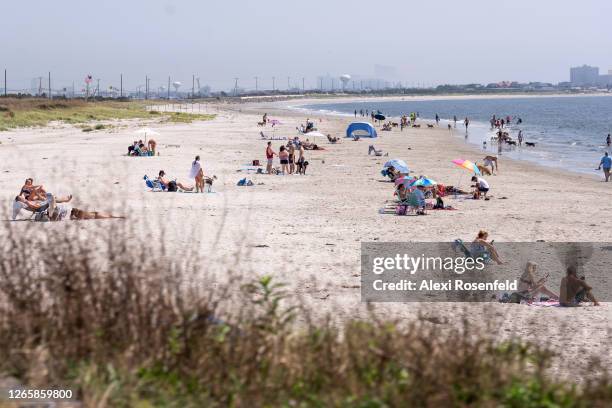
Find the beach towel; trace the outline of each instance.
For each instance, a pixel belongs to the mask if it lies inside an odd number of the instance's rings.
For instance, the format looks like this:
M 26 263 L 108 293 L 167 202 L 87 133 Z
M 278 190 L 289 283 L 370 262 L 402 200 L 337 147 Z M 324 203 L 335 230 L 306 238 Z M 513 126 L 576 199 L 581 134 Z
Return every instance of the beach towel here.
M 200 173 L 201 169 L 201 165 L 199 161 L 195 161 L 194 159 L 189 175 L 190 180 L 191 179 L 195 179 L 198 174 Z

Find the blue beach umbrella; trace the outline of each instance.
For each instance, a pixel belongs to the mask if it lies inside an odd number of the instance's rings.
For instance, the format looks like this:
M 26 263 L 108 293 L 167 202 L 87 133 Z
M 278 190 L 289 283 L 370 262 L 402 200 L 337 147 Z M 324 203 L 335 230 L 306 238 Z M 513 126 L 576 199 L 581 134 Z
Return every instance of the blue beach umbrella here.
M 383 167 L 386 168 L 392 167 L 398 171 L 403 174 L 408 174 L 410 171 L 405 161 L 398 159 L 393 159 L 386 162 Z
M 436 181 L 425 177 L 421 178 L 420 178 L 413 182 L 410 186 L 413 187 L 423 186 L 424 187 L 430 187 L 438 184 L 437 183 Z

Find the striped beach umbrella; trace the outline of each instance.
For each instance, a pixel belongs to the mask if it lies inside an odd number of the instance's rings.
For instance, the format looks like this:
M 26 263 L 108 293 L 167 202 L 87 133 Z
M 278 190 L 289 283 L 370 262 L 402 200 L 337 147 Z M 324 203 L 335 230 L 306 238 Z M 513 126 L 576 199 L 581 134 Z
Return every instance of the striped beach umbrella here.
M 475 163 L 474 163 L 469 160 L 461 159 L 456 159 L 452 161 L 455 165 L 456 165 L 476 174 L 479 175 L 481 174 L 479 169 L 478 168 Z

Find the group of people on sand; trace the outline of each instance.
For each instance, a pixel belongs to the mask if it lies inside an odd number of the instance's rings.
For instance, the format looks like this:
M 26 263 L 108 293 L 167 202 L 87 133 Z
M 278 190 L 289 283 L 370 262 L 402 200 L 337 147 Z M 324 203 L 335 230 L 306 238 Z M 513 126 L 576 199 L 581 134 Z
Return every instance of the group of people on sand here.
M 20 210 L 22 208 L 34 214 L 37 221 L 60 221 L 68 218 L 72 220 L 102 219 L 115 218 L 124 218 L 107 213 L 94 211 L 86 211 L 66 205 L 73 199 L 72 195 L 61 197 L 57 197 L 53 194 L 46 191 L 43 185 L 35 185 L 33 178 L 27 178 L 19 193 L 15 198 L 16 206 L 13 207 Z M 19 211 L 13 211 L 13 219 L 17 218 Z
M 550 273 L 539 279 L 536 276 L 537 265 L 532 262 L 527 262 L 525 269 L 519 279 L 517 290 L 508 296 L 503 301 L 509 303 L 533 302 L 539 300 L 538 295 L 544 295 L 546 299 L 551 300 L 559 301 L 559 305 L 568 307 L 581 305 L 580 303 L 588 301 L 598 307 L 599 304 L 592 292 L 592 288 L 586 281 L 585 277 L 578 277 L 576 266 L 571 265 L 566 268 L 566 276 L 562 278 L 560 284 L 559 295 L 552 291 L 546 286 Z M 498 264 L 503 263 L 492 241 L 488 241 L 489 233 L 481 229 L 472 243 L 470 251 L 473 253 L 477 252 L 480 254 L 486 253 L 492 260 Z
M 546 283 L 549 277 L 549 273 L 537 280 L 536 274 L 537 264 L 528 262 L 524 271 L 520 278 L 517 291 L 511 294 L 507 302 L 511 303 L 532 302 L 538 300 L 538 295 L 545 295 L 548 300 L 558 300 L 560 306 L 570 307 L 577 306 L 584 302 L 592 302 L 594 306 L 599 306 L 599 303 L 593 294 L 592 288 L 586 281 L 585 276 L 579 277 L 576 266 L 571 265 L 566 268 L 566 275 L 561 280 L 560 287 L 558 295 L 546 287 Z
M 205 176 L 199 155 L 197 155 L 193 161 L 190 168 L 189 177 L 195 183 L 192 185 L 180 182 L 175 178 L 170 178 L 163 169 L 159 171 L 156 180 L 162 187 L 163 191 L 171 192 L 184 191 L 189 192 L 204 193 L 207 185 L 211 186 L 216 176 L 209 177 Z
M 132 145 L 128 146 L 128 156 L 156 156 L 156 141 L 153 139 L 149 139 L 145 144 L 142 140 L 134 141 Z
M 267 162 L 266 169 L 266 174 L 280 174 L 284 175 L 289 174 L 305 174 L 308 163 L 306 160 L 305 151 L 316 145 L 311 144 L 308 140 L 305 142 L 301 142 L 297 136 L 292 140 L 288 141 L 286 145 L 281 145 L 277 153 L 272 147 L 272 142 L 268 141 L 265 153 Z M 279 158 L 280 164 L 280 169 L 275 169 L 273 165 L 274 159 L 275 156 Z

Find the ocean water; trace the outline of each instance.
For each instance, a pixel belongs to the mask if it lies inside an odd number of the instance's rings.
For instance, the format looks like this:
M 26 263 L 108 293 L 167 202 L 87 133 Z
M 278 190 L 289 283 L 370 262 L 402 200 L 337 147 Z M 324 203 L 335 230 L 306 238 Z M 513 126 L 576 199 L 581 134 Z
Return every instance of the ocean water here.
M 436 113 L 442 118 L 440 126 L 446 128 L 449 122 L 454 126 L 452 119 L 455 114 L 458 120 L 456 129 L 453 126 L 453 135 L 490 153 L 498 154 L 498 146 L 489 141 L 496 131 L 490 129 L 490 120 L 493 114 L 500 118 L 510 116 L 514 119 L 508 131 L 516 141 L 519 129 L 523 131 L 524 141 L 535 142 L 537 147 L 515 147 L 503 146 L 502 156 L 531 161 L 547 166 L 558 167 L 577 172 L 592 174 L 599 174 L 595 169 L 607 148 L 606 137 L 612 130 L 612 96 L 573 96 L 571 97 L 557 97 L 424 100 L 342 103 L 308 105 L 300 107 L 310 111 L 336 114 L 353 117 L 355 110 L 379 110 L 387 116 L 395 118 L 411 112 L 418 112 L 422 121 L 433 123 Z M 467 136 L 462 122 L 466 116 L 471 120 Z M 515 123 L 519 116 L 523 121 L 520 126 Z M 487 141 L 487 148 L 483 148 L 483 141 Z M 357 120 L 364 120 L 358 114 Z

